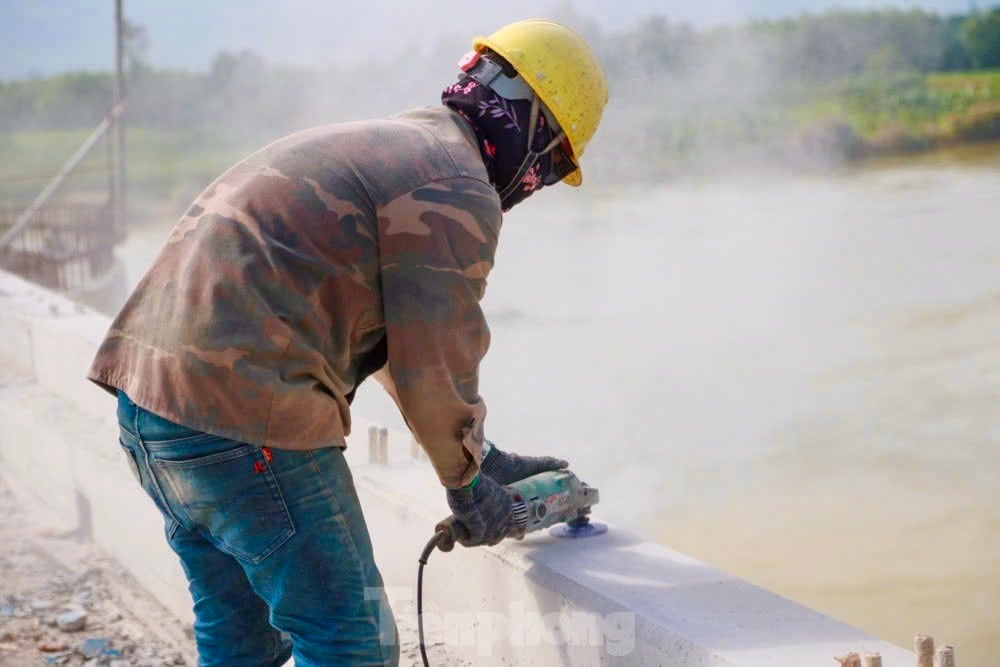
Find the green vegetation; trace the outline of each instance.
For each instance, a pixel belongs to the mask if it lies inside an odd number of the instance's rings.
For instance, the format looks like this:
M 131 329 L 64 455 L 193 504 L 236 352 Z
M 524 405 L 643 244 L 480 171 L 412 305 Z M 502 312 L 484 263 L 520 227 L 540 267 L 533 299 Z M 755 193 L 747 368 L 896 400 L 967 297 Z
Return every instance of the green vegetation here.
M 910 152 L 960 143 L 1000 139 L 1000 70 L 924 74 L 913 72 L 882 75 L 864 74 L 842 80 L 819 90 L 813 98 L 794 109 L 792 115 L 797 124 L 808 127 L 839 122 L 847 127 L 860 144 L 863 155 L 875 155 Z
M 715 170 L 746 162 L 799 165 L 835 163 L 875 155 L 906 153 L 960 143 L 1000 140 L 1000 8 L 949 17 L 916 10 L 838 11 L 701 31 L 656 15 L 623 32 L 607 33 L 566 6 L 560 18 L 578 29 L 598 51 L 612 84 L 612 101 L 594 147 L 603 157 L 588 173 L 604 180 L 650 178 L 696 169 Z M 312 70 L 270 67 L 254 52 L 220 53 L 207 73 L 169 71 L 152 68 L 143 58 L 146 36 L 141 27 L 130 24 L 128 32 L 128 149 L 130 192 L 135 196 L 185 202 L 228 164 L 275 137 L 315 124 L 384 114 L 416 100 L 426 104 L 445 83 L 435 72 L 448 71 L 463 46 L 442 45 L 424 58 L 428 65 L 401 76 L 395 62 L 369 62 L 351 69 Z M 109 109 L 112 85 L 110 73 L 71 73 L 48 78 L 0 82 L 0 202 L 31 197 Z M 97 150 L 74 176 L 70 190 L 96 191 L 103 188 L 107 155 Z
M 127 134 L 127 147 L 130 193 L 140 199 L 177 201 L 184 206 L 220 172 L 246 154 L 247 149 L 216 136 L 175 129 L 130 128 Z M 90 133 L 86 130 L 63 130 L 29 130 L 0 132 L 0 202 L 31 200 Z M 91 152 L 74 172 L 62 190 L 63 196 L 80 197 L 80 193 L 101 192 L 107 188 L 108 155 L 106 150 L 97 149 Z

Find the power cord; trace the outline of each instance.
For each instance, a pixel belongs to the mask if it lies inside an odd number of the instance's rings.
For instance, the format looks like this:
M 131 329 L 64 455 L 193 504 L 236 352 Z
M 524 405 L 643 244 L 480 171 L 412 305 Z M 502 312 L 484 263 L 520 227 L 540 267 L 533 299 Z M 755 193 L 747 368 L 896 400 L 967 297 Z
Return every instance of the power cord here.
M 447 533 L 443 531 L 437 531 L 424 548 L 419 559 L 417 586 L 417 605 L 418 625 L 419 647 L 424 667 L 430 667 L 426 651 L 424 636 L 422 601 L 422 580 L 424 567 L 427 563 L 429 556 L 441 541 L 449 537 Z

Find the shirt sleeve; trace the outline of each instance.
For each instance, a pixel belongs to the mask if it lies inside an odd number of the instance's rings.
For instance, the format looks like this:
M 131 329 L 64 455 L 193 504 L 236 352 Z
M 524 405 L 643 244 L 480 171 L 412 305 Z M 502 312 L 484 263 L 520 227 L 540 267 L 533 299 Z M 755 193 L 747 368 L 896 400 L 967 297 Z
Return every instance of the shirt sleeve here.
M 451 489 L 470 484 L 478 471 L 484 434 L 485 404 L 478 392 L 478 366 L 489 348 L 490 332 L 479 303 L 485 291 L 487 276 L 493 265 L 501 219 L 500 201 L 493 187 L 475 178 L 459 177 L 433 182 L 402 195 L 380 209 L 378 219 L 380 264 L 387 345 L 387 371 L 380 374 L 418 442 L 423 446 L 443 485 Z

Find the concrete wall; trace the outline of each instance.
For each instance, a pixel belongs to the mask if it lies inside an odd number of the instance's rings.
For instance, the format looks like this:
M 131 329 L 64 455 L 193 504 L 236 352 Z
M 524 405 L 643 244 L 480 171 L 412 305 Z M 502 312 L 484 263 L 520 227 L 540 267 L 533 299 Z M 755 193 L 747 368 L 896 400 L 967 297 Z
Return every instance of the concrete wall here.
M 425 575 L 425 610 L 428 614 L 428 642 L 446 641 L 452 654 L 478 664 L 793 667 L 821 666 L 850 651 L 879 651 L 886 667 L 910 667 L 913 654 L 683 555 L 611 526 L 609 534 L 579 542 L 537 535 L 492 547 L 433 554 Z M 116 557 L 163 603 L 182 619 L 191 619 L 190 605 L 181 569 L 162 538 L 162 520 L 133 480 L 117 447 L 113 399 L 82 378 L 110 320 L 56 295 L 0 271 L 0 471 L 40 519 L 62 530 L 88 534 Z M 382 572 L 399 616 L 411 613 L 418 554 L 446 509 L 443 494 L 428 464 L 412 459 L 408 435 L 390 434 L 388 464 L 368 464 L 367 424 L 358 419 L 348 452 Z

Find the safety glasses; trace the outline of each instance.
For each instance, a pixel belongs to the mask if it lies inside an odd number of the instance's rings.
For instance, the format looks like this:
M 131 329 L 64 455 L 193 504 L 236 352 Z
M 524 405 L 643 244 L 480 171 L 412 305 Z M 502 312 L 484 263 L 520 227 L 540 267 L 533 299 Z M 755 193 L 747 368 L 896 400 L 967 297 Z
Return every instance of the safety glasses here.
M 544 185 L 552 185 L 562 180 L 571 173 L 576 171 L 577 167 L 573 160 L 570 158 L 571 152 L 567 139 L 564 138 L 551 152 L 552 162 L 552 167 L 544 181 Z

